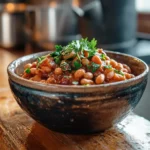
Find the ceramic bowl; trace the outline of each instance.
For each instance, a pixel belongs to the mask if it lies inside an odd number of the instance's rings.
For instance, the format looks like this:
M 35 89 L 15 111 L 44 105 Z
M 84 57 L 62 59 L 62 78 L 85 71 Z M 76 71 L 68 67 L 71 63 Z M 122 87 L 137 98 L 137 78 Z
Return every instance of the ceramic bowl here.
M 106 51 L 109 56 L 113 58 L 122 63 L 126 63 L 130 66 L 133 73 L 136 77 L 128 80 L 119 82 L 100 85 L 82 86 L 73 86 L 45 84 L 40 83 L 27 80 L 19 76 L 23 71 L 23 67 L 26 63 L 33 62 L 36 58 L 40 56 L 45 55 L 50 52 L 35 53 L 31 55 L 25 56 L 14 61 L 8 66 L 8 70 L 9 81 L 10 87 L 15 98 L 19 105 L 34 119 L 46 127 L 52 130 L 65 133 L 83 134 L 84 133 L 93 133 L 103 131 L 111 127 L 120 121 L 130 113 L 138 103 L 145 89 L 147 82 L 149 67 L 141 60 L 132 56 L 115 52 Z

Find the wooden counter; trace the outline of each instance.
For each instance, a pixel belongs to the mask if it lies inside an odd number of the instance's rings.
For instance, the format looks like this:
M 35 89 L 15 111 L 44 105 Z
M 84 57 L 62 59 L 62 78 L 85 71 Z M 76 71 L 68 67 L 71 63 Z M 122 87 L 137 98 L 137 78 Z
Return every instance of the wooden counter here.
M 124 120 L 119 124 L 108 130 L 103 133 L 96 134 L 92 135 L 68 135 L 54 132 L 47 129 L 33 120 L 24 112 L 21 109 L 15 101 L 10 91 L 7 80 L 7 73 L 6 69 L 8 64 L 13 60 L 21 56 L 26 53 L 21 52 L 17 52 L 2 50 L 0 48 L 0 150 L 150 150 L 150 122 L 145 119 L 134 114 L 131 114 Z

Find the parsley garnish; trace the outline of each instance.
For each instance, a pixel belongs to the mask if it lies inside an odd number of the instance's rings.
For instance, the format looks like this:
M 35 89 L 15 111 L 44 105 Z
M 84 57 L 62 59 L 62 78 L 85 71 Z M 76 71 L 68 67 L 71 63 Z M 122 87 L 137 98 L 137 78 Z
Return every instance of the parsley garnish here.
M 74 67 L 76 70 L 82 67 L 82 65 L 79 61 L 75 61 L 74 63 Z
M 93 62 L 92 63 L 92 64 L 87 66 L 88 69 L 93 73 L 97 71 L 100 67 L 100 65 Z
M 57 57 L 54 57 L 54 60 L 56 64 L 60 64 L 61 60 L 60 60 L 59 56 L 55 56 Z
M 102 60 L 106 60 L 106 55 L 105 54 L 101 54 L 100 57 Z
M 63 47 L 60 45 L 55 45 L 55 48 L 57 52 L 58 52 L 62 51 Z
M 37 60 L 38 64 L 37 62 L 37 69 L 42 62 L 43 62 L 46 57 L 47 56 L 40 56 L 42 57 L 38 57 Z
M 30 68 L 28 68 L 24 71 L 28 74 L 30 74 L 31 71 Z
M 73 59 L 75 57 L 77 57 L 77 61 L 74 62 L 73 67 L 76 70 L 82 67 L 81 60 L 81 59 L 86 57 L 84 57 L 84 53 L 86 50 L 89 54 L 89 57 L 87 58 L 90 58 L 96 54 L 97 50 L 96 45 L 97 45 L 97 41 L 94 39 L 93 39 L 90 41 L 89 42 L 87 38 L 83 39 L 82 37 L 82 39 L 70 42 L 67 46 L 61 47 L 63 46 L 57 45 L 55 47 L 55 51 L 49 55 L 54 58 L 55 63 L 59 65 L 60 64 L 62 69 L 65 71 L 66 70 L 71 70 L 71 65 L 69 65 L 69 59 Z M 67 55 L 71 53 L 73 53 L 71 52 L 75 53 L 72 58 L 67 59 L 66 59 L 65 63 L 61 63 L 62 59 Z M 99 68 L 99 65 L 95 64 L 92 64 L 91 71 L 93 72 Z
M 112 69 L 112 66 L 111 65 L 107 65 L 103 67 L 106 69 Z
M 77 55 L 77 56 L 80 61 L 80 58 L 84 58 L 83 51 L 88 51 L 89 53 L 89 57 L 90 57 L 94 56 L 97 50 L 96 48 L 97 42 L 95 39 L 93 39 L 90 41 L 89 42 L 87 38 L 84 39 L 73 41 L 67 45 L 68 46 L 63 47 L 62 54 L 64 55 L 66 53 L 70 53 L 68 52 L 74 51 Z
M 63 71 L 71 70 L 71 68 L 69 64 L 67 62 L 63 61 L 64 62 L 61 62 L 60 66 Z
M 124 73 L 121 71 L 115 69 L 114 72 L 123 76 L 124 76 Z
M 56 45 L 55 47 L 55 51 L 49 55 L 53 57 L 60 56 L 61 52 L 63 49 L 64 48 L 60 45 Z

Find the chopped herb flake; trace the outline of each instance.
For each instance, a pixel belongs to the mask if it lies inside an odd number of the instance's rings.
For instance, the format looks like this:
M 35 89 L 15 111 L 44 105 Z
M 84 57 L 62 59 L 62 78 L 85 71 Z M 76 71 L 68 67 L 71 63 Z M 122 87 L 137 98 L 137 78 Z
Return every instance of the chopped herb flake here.
M 107 65 L 103 67 L 106 69 L 112 69 L 112 66 L 111 65 Z
M 74 67 L 76 70 L 82 67 L 82 65 L 79 61 L 75 61 L 74 63 Z
M 88 69 L 93 73 L 97 71 L 100 67 L 100 65 L 93 62 L 92 63 L 92 64 L 87 66 Z
M 55 56 L 57 57 L 54 57 L 54 60 L 56 64 L 60 64 L 61 61 L 59 57 Z
M 63 47 L 60 45 L 55 45 L 55 48 L 57 52 L 58 52 L 62 51 Z
M 105 54 L 101 54 L 100 57 L 102 60 L 106 60 L 106 55 Z
M 24 71 L 28 74 L 32 73 L 31 72 L 30 68 L 28 68 Z
M 38 57 L 37 60 L 38 64 L 37 62 L 37 69 L 41 63 L 45 60 L 46 56 L 40 56 L 42 57 Z
M 121 71 L 115 69 L 114 72 L 123 76 L 124 76 L 124 73 Z
M 63 71 L 71 70 L 71 68 L 69 64 L 67 62 L 63 61 L 64 62 L 61 62 L 60 66 Z

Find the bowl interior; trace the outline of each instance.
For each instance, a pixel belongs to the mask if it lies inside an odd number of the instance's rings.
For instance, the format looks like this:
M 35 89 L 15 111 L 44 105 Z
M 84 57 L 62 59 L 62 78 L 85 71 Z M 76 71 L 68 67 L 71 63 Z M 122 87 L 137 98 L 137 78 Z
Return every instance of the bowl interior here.
M 141 60 L 135 57 L 128 55 L 116 52 L 106 51 L 107 55 L 121 63 L 124 63 L 130 66 L 131 69 L 133 74 L 137 76 L 136 77 L 125 81 L 115 82 L 116 83 L 111 83 L 100 85 L 93 85 L 88 87 L 82 86 L 67 86 L 66 84 L 64 89 L 64 85 L 52 85 L 50 84 L 48 85 L 37 82 L 30 81 L 22 78 L 22 77 L 19 76 L 23 73 L 25 63 L 26 64 L 35 61 L 37 58 L 38 57 L 45 55 L 51 52 L 47 51 L 45 52 L 43 52 L 29 55 L 18 59 L 11 63 L 8 67 L 8 74 L 11 80 L 12 80 L 24 86 L 31 87 L 29 88 L 34 88 L 46 91 L 50 91 L 50 92 L 54 91 L 71 92 L 92 92 L 93 90 L 97 90 L 103 92 L 103 88 L 106 87 L 107 87 L 107 91 L 112 90 L 112 87 L 116 86 L 118 88 L 123 88 L 121 87 L 127 88 L 125 87 L 131 86 L 138 83 L 143 80 L 143 79 L 148 73 L 149 69 L 147 65 Z M 96 88 L 99 87 L 98 89 Z

